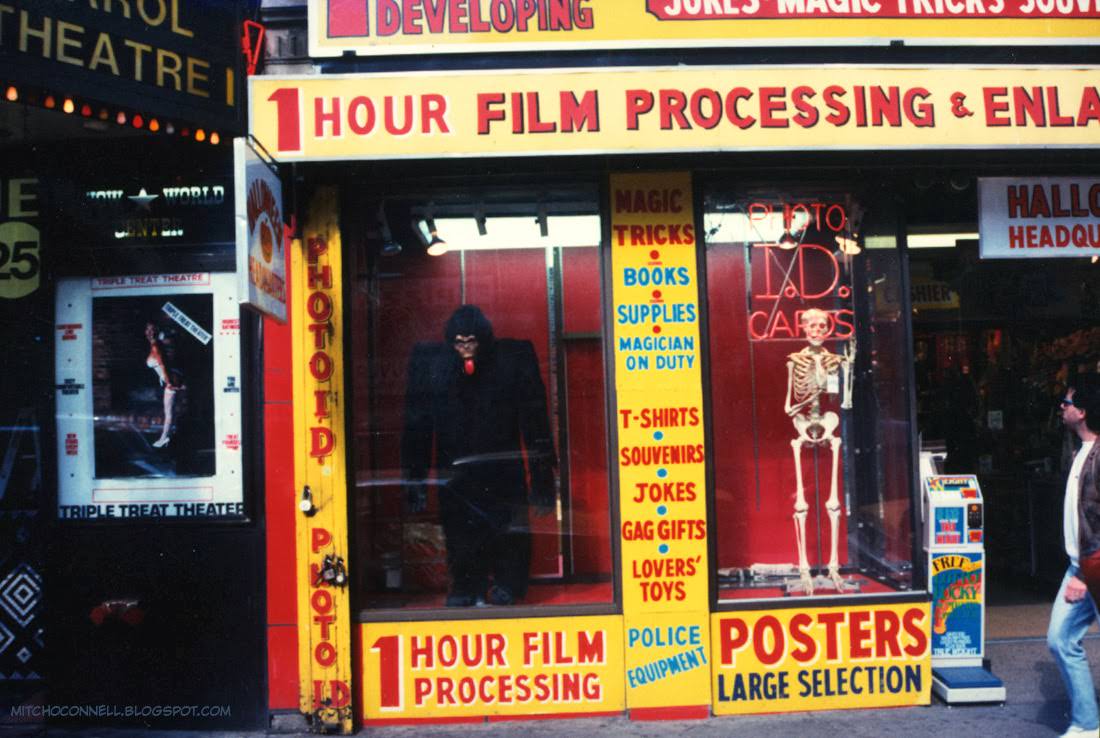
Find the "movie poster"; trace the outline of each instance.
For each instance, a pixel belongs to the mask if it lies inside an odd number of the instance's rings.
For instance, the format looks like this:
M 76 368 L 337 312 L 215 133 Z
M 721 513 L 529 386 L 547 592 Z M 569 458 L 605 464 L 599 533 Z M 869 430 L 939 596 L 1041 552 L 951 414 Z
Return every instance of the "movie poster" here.
M 94 297 L 92 301 L 92 338 L 94 430 L 94 475 L 96 479 L 146 477 L 212 477 L 216 472 L 214 435 L 213 378 L 212 295 L 189 295 Z
M 65 519 L 192 517 L 243 517 L 239 311 L 234 274 L 193 273 L 63 280 L 58 286 L 56 340 L 58 453 L 60 474 L 58 515 Z

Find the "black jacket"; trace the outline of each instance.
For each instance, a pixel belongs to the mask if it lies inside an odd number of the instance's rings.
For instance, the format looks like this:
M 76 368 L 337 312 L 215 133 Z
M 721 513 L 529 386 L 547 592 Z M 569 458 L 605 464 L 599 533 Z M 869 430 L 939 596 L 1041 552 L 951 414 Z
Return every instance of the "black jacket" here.
M 532 342 L 524 340 L 498 339 L 480 347 L 475 374 L 465 376 L 461 359 L 451 345 L 444 343 L 423 343 L 415 345 L 409 363 L 401 454 L 404 479 L 415 481 L 424 480 L 433 466 L 451 487 L 457 479 L 466 487 L 473 485 L 504 501 L 517 502 L 528 497 L 524 458 L 531 480 L 532 499 L 541 505 L 553 500 L 555 459 L 543 384 Z

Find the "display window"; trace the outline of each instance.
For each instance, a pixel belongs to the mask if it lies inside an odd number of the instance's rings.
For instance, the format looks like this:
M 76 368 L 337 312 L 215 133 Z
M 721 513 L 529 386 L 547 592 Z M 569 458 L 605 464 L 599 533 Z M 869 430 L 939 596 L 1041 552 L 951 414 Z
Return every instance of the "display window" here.
M 875 211 L 852 193 L 823 189 L 725 191 L 714 187 L 706 196 L 704 222 L 709 361 L 715 546 L 719 603 L 771 597 L 847 597 L 905 592 L 913 588 L 914 545 L 906 324 L 901 289 L 901 264 L 890 213 Z
M 363 234 L 354 240 L 350 325 L 354 491 L 352 530 L 358 603 L 364 619 L 388 617 L 383 611 L 440 609 L 449 619 L 526 606 L 610 605 L 614 600 L 600 277 L 600 226 L 598 188 L 570 188 L 433 190 L 358 199 L 346 207 L 345 231 Z

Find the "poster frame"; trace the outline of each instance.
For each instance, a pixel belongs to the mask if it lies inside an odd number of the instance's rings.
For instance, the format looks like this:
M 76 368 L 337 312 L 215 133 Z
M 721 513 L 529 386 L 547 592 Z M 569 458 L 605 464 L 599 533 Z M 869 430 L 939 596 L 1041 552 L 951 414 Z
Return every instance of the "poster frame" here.
M 249 522 L 251 514 L 244 498 L 244 454 L 249 453 L 244 442 L 243 396 L 248 389 L 242 386 L 241 313 L 237 301 L 236 274 L 194 272 L 190 273 L 70 278 L 58 281 L 55 323 L 56 445 L 58 476 L 57 499 L 51 515 L 63 525 L 74 523 L 131 523 L 201 521 Z M 94 361 L 93 312 L 95 298 L 164 298 L 166 303 L 185 295 L 210 295 L 213 316 L 208 330 L 213 368 L 211 379 L 214 473 L 207 475 L 121 476 L 96 477 L 96 454 L 94 388 L 96 369 Z M 96 498 L 96 492 L 112 493 L 119 499 Z M 175 505 L 195 505 L 184 514 Z M 182 334 L 191 332 L 180 321 L 176 321 Z M 204 327 L 192 327 L 200 341 Z M 187 497 L 171 497 L 182 490 Z

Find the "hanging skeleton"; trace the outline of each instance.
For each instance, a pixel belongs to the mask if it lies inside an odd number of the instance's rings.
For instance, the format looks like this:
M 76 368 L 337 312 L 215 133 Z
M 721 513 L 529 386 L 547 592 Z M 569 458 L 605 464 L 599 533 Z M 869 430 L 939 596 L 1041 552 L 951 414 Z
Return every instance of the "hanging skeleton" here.
M 839 393 L 841 410 L 852 408 L 852 369 L 855 356 L 854 339 L 849 341 L 842 354 L 830 353 L 823 345 L 829 330 L 828 314 L 818 309 L 810 309 L 802 313 L 800 323 L 810 345 L 787 356 L 788 384 L 784 409 L 791 418 L 797 435 L 791 442 L 795 462 L 796 492 L 794 511 L 800 587 L 807 594 L 813 594 L 814 584 L 807 558 L 805 529 L 809 506 L 806 500 L 802 475 L 801 457 L 803 448 L 828 446 L 831 451 L 831 470 L 830 493 L 825 505 L 830 523 L 830 556 L 828 564 L 828 578 L 837 591 L 842 591 L 845 585 L 839 573 L 838 542 L 841 506 L 838 494 L 838 471 L 842 439 L 835 434 L 840 422 L 839 414 L 832 411 L 822 412 L 822 395 Z

